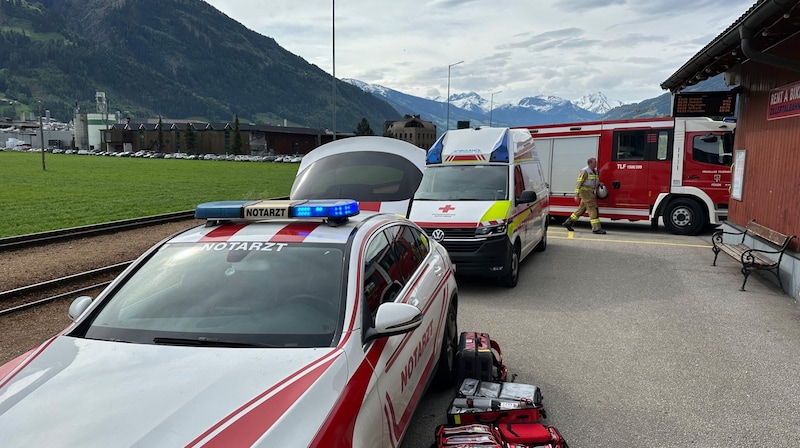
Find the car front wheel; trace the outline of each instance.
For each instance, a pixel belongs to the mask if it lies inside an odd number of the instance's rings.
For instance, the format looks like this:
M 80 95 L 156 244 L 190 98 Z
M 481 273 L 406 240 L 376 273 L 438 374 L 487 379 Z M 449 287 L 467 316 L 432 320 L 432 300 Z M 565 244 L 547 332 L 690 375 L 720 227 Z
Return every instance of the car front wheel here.
M 457 321 L 457 308 L 455 304 L 452 300 L 448 307 L 444 328 L 444 332 L 442 340 L 442 345 L 437 367 L 436 375 L 433 380 L 434 386 L 438 389 L 443 390 L 453 386 L 456 378 L 455 373 L 455 361 L 456 353 L 458 349 L 459 337 Z

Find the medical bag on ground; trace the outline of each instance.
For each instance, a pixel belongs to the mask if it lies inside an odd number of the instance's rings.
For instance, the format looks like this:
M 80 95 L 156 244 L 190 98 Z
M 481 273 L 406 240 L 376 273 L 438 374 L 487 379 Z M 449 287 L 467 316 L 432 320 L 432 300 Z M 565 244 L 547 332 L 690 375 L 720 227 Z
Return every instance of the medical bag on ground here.
M 436 429 L 436 441 L 431 448 L 503 448 L 503 445 L 499 438 L 496 427 L 488 425 L 474 424 L 469 425 L 450 426 L 440 425 Z
M 568 448 L 566 441 L 554 426 L 537 423 L 510 423 L 506 424 L 500 424 L 495 427 L 502 441 L 506 443 L 506 448 L 530 448 L 537 447 Z
M 499 382 L 483 381 L 473 378 L 465 378 L 459 385 L 456 391 L 456 397 L 478 397 L 495 398 L 519 400 L 525 400 L 537 406 L 541 406 L 543 401 L 543 396 L 539 387 L 534 385 L 528 384 L 509 382 Z
M 488 381 L 482 381 L 472 378 L 466 378 L 459 384 L 455 396 L 447 410 L 447 421 L 452 424 L 483 423 L 513 423 L 536 422 L 547 417 L 543 406 L 543 397 L 539 388 L 534 385 L 505 382 L 499 383 Z
M 447 411 L 447 423 L 458 425 L 474 423 L 486 424 L 523 423 L 531 423 L 538 422 L 547 416 L 541 404 L 537 405 L 527 400 L 521 399 L 509 399 L 478 397 L 457 397 L 452 400 Z
M 507 367 L 503 363 L 502 354 L 499 344 L 491 339 L 488 333 L 476 332 L 461 332 L 458 350 L 456 354 L 456 375 L 458 382 L 466 378 L 474 378 L 489 381 L 507 381 Z

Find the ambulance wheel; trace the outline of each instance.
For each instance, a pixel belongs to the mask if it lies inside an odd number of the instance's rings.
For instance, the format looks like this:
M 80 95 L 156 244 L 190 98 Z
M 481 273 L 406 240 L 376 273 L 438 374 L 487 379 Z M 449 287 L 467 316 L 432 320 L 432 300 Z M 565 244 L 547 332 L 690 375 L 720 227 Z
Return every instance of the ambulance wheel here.
M 435 376 L 433 380 L 433 386 L 438 389 L 443 390 L 447 389 L 453 386 L 456 380 L 455 364 L 459 341 L 459 335 L 457 321 L 457 307 L 453 299 L 448 308 L 442 341 L 442 345 Z
M 663 214 L 664 226 L 670 232 L 677 235 L 694 235 L 701 231 L 704 225 L 704 216 L 700 207 L 697 202 L 690 199 L 676 199 L 667 204 Z
M 508 261 L 509 269 L 507 274 L 499 278 L 499 282 L 503 287 L 513 288 L 517 285 L 519 274 L 519 255 L 520 251 L 518 246 L 516 243 L 514 247 L 510 252 Z
M 547 231 L 546 227 L 545 227 L 542 234 L 542 238 L 539 243 L 535 246 L 534 251 L 538 252 L 542 252 L 546 250 L 547 246 Z

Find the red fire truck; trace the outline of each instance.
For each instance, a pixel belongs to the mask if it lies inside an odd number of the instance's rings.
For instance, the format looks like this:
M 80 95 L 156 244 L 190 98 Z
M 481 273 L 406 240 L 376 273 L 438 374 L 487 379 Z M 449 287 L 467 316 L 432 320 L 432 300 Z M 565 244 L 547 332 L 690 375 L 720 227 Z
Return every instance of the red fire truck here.
M 633 221 L 649 219 L 653 227 L 657 228 L 659 218 L 663 218 L 664 226 L 674 234 L 688 235 L 697 234 L 707 224 L 716 225 L 727 218 L 735 122 L 715 121 L 708 118 L 651 118 L 533 126 L 526 127 L 533 135 L 547 182 L 551 188 L 550 209 L 552 216 L 568 216 L 578 207 L 573 199 L 575 184 L 579 170 L 585 166 L 589 157 L 597 157 L 600 180 L 607 187 L 608 197 L 597 200 L 601 218 L 622 219 Z

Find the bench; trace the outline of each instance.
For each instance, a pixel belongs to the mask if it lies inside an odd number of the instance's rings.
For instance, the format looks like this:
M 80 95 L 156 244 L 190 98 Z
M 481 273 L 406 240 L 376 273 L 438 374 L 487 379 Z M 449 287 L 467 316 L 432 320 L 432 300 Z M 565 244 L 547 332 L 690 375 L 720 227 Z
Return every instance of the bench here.
M 746 224 L 744 231 L 738 232 L 727 232 L 720 230 L 712 235 L 714 258 L 712 265 L 716 266 L 717 257 L 720 252 L 725 252 L 742 264 L 741 271 L 745 277 L 740 290 L 744 291 L 746 282 L 750 274 L 758 270 L 770 271 L 778 280 L 780 287 L 783 288 L 780 276 L 780 265 L 784 252 L 795 235 L 788 236 L 759 224 L 753 219 Z M 752 237 L 756 237 L 774 246 L 775 250 L 754 249 L 743 243 L 748 235 Z M 741 236 L 738 242 L 725 243 L 723 239 L 725 235 Z M 768 255 L 776 256 L 774 259 Z

